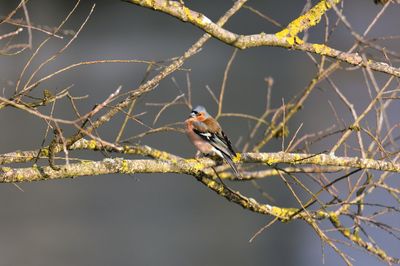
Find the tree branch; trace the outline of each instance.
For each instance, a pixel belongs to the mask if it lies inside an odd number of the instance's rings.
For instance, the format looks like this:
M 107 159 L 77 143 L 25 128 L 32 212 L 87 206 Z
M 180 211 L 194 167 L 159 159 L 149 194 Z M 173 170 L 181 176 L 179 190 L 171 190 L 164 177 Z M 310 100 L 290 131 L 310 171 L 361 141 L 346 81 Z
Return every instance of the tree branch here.
M 338 4 L 340 0 L 331 1 L 327 0 L 322 0 L 307 12 L 294 20 L 283 30 L 275 34 L 267 34 L 263 32 L 258 34 L 248 35 L 240 35 L 227 30 L 212 21 L 203 14 L 190 9 L 180 2 L 165 0 L 155 0 L 151 1 L 139 0 L 128 0 L 127 2 L 156 10 L 173 16 L 182 21 L 191 23 L 201 29 L 208 33 L 213 37 L 225 43 L 241 49 L 263 46 L 272 46 L 292 49 L 301 51 L 314 53 L 323 56 L 327 56 L 355 66 L 368 67 L 373 70 L 389 74 L 400 78 L 400 69 L 391 66 L 386 63 L 372 60 L 365 60 L 357 53 L 347 53 L 330 47 L 324 44 L 308 43 L 299 38 L 298 34 L 309 28 L 318 24 L 322 16 L 332 7 L 330 3 Z
M 81 139 L 69 148 L 72 150 L 103 150 L 125 154 L 133 154 L 145 156 L 155 159 L 156 161 L 146 162 L 147 167 L 142 166 L 146 164 L 140 160 L 130 160 L 120 159 L 130 163 L 132 168 L 127 169 L 127 173 L 182 173 L 186 174 L 195 173 L 216 165 L 215 161 L 209 158 L 193 159 L 183 159 L 179 156 L 144 145 L 139 145 L 118 147 L 104 144 L 98 141 Z M 256 163 L 260 164 L 273 165 L 281 163 L 295 165 L 310 165 L 347 168 L 356 168 L 376 170 L 390 172 L 400 172 L 400 164 L 394 163 L 388 161 L 369 159 L 364 159 L 356 157 L 338 157 L 333 155 L 323 154 L 306 154 L 277 152 L 278 153 L 248 153 L 236 154 L 235 163 Z M 62 178 L 73 176 L 85 176 L 90 169 L 91 175 L 99 175 L 113 173 L 119 173 L 118 161 L 110 165 L 110 161 L 115 159 L 105 159 L 107 165 L 112 166 L 108 171 L 92 169 L 87 162 L 96 163 L 92 161 L 86 161 L 80 164 L 75 165 L 72 169 L 68 170 L 63 174 L 56 171 L 51 171 L 49 177 Z M 41 157 L 48 158 L 48 147 L 37 151 L 21 151 L 0 155 L 0 164 L 19 163 L 32 161 L 37 158 L 39 152 Z M 11 182 L 34 181 L 42 180 L 36 173 L 34 174 L 27 168 L 21 168 L 22 173 L 8 167 L 1 168 L 0 182 Z M 74 172 L 79 165 L 81 165 L 83 172 L 80 174 Z M 19 173 L 24 175 L 25 177 L 19 176 Z M 178 163 L 179 161 L 179 165 L 171 166 Z M 38 167 L 34 166 L 33 169 Z
M 163 173 L 176 173 L 190 175 L 219 195 L 251 211 L 276 217 L 282 221 L 288 221 L 296 219 L 301 219 L 316 228 L 316 220 L 329 219 L 337 230 L 352 242 L 356 244 L 385 261 L 392 263 L 399 263 L 398 259 L 387 255 L 383 250 L 365 241 L 342 226 L 338 217 L 345 209 L 338 212 L 328 211 L 323 207 L 315 211 L 305 211 L 301 208 L 287 208 L 260 203 L 252 198 L 247 197 L 236 191 L 232 191 L 224 185 L 215 181 L 217 177 L 214 171 L 209 168 L 215 165 L 215 161 L 207 158 L 199 159 L 184 159 L 178 156 L 146 146 L 139 145 L 118 147 L 105 145 L 94 140 L 89 141 L 82 139 L 71 145 L 70 149 L 95 150 L 105 150 L 111 152 L 117 152 L 125 154 L 135 154 L 147 156 L 155 159 L 136 159 L 132 160 L 121 158 L 107 158 L 101 161 L 82 161 L 78 163 L 71 163 L 58 167 L 58 171 L 49 166 L 43 167 L 35 165 L 31 167 L 14 169 L 9 167 L 0 167 L 0 183 L 10 183 L 38 181 L 110 174 Z M 360 168 L 396 172 L 400 172 L 400 164 L 394 164 L 389 162 L 369 159 L 363 159 L 352 157 L 337 157 L 320 153 L 315 155 L 286 153 L 279 153 L 248 153 L 238 154 L 237 162 L 248 163 L 257 163 L 270 165 L 279 163 L 298 164 L 309 164 L 325 166 Z M 0 163 L 11 163 L 33 160 L 40 151 L 27 151 L 0 155 Z M 48 156 L 47 149 L 42 149 L 39 154 L 44 157 Z

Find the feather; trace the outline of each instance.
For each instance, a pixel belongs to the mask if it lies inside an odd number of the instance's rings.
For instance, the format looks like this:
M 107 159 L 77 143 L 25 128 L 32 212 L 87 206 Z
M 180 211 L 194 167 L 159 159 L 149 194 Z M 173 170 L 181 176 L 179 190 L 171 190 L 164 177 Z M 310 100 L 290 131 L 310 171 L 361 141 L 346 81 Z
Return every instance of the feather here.
M 230 166 L 238 178 L 242 178 L 235 164 L 232 159 L 237 155 L 233 147 L 231 142 L 227 136 L 222 130 L 218 122 L 211 117 L 206 111 L 204 107 L 199 106 L 192 110 L 191 117 L 187 121 L 187 133 L 190 137 L 193 143 L 194 136 L 203 140 L 205 144 L 207 143 L 214 153 L 226 161 Z M 197 141 L 195 146 L 204 153 L 206 149 L 204 149 L 204 145 L 201 147 L 199 147 L 199 141 Z M 196 116 L 200 118 L 199 114 L 203 116 L 204 119 L 196 119 Z
M 242 175 L 239 172 L 235 164 L 231 158 L 231 157 L 223 153 L 222 154 L 225 160 L 230 166 L 234 172 L 237 178 L 242 179 L 243 179 Z
M 236 156 L 236 153 L 233 148 L 232 145 L 231 141 L 229 139 L 224 132 L 225 131 L 221 131 L 221 135 L 222 135 L 228 148 L 233 155 Z
M 224 133 L 220 134 L 222 135 L 213 134 L 209 132 L 199 132 L 198 130 L 194 129 L 193 130 L 195 133 L 206 141 L 213 146 L 213 150 L 217 155 L 225 160 L 230 166 L 238 178 L 242 179 L 242 177 L 232 159 L 236 154 L 233 149 L 231 145 L 231 143 Z

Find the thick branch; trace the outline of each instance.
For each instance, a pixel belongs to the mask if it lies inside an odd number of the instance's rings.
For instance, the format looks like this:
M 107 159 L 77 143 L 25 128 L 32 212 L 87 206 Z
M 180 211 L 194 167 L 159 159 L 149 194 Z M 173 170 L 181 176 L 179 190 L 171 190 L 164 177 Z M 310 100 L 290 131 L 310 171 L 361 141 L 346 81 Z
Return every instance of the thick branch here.
M 247 153 L 237 154 L 235 161 L 238 163 L 256 163 L 270 165 L 282 163 L 296 165 L 311 165 L 333 167 L 368 169 L 391 172 L 400 172 L 400 164 L 387 161 L 370 159 L 364 159 L 356 157 L 338 157 L 334 155 L 322 154 L 306 154 L 278 152 L 276 153 Z M 108 146 L 97 141 L 81 139 L 74 144 L 70 149 L 77 150 L 106 150 L 110 152 L 115 152 L 125 154 L 133 154 L 145 156 L 170 163 L 174 164 L 178 162 L 182 164 L 182 169 L 188 168 L 202 170 L 215 165 L 215 161 L 207 158 L 197 159 L 196 160 L 190 159 L 185 160 L 180 157 L 167 152 L 163 151 L 144 145 L 138 145 L 118 147 L 114 146 Z M 39 151 L 19 151 L 0 155 L 0 164 L 7 164 L 12 163 L 27 162 L 35 160 Z M 155 172 L 159 172 L 188 173 L 183 170 L 180 172 L 166 167 L 163 172 L 162 166 L 155 166 Z M 40 157 L 48 158 L 48 148 L 45 148 L 40 151 Z M 140 173 L 151 173 L 150 169 Z M 96 174 L 108 174 L 100 172 Z M 23 181 L 33 181 L 28 179 Z M 8 169 L 12 168 L 4 167 Z M 134 172 L 138 172 L 136 169 Z
M 147 1 L 143 0 L 129 0 L 130 3 L 153 9 L 173 16 L 185 22 L 189 22 L 223 42 L 238 48 L 244 49 L 261 46 L 273 46 L 298 50 L 317 54 L 330 57 L 356 66 L 368 67 L 373 70 L 389 74 L 400 78 L 400 69 L 391 66 L 383 62 L 378 62 L 371 60 L 364 60 L 358 53 L 347 53 L 330 47 L 324 44 L 317 44 L 307 43 L 301 40 L 297 35 L 301 32 L 317 24 L 323 14 L 331 8 L 329 1 L 322 0 L 305 14 L 294 20 L 283 30 L 275 34 L 268 34 L 264 33 L 249 35 L 240 35 L 227 30 L 213 22 L 204 15 L 198 12 L 191 10 L 179 2 L 174 1 L 162 0 Z M 337 3 L 341 1 L 336 0 L 331 2 Z
M 101 161 L 90 161 L 66 165 L 59 167 L 59 170 L 55 170 L 49 166 L 45 167 L 40 167 L 36 166 L 28 168 L 13 169 L 8 167 L 4 167 L 0 168 L 0 183 L 11 183 L 70 178 L 81 176 L 89 176 L 120 173 L 121 174 L 150 173 L 176 173 L 192 175 L 199 181 L 220 195 L 233 202 L 238 204 L 244 208 L 258 213 L 271 215 L 279 218 L 282 220 L 299 219 L 321 219 L 330 217 L 327 213 L 320 211 L 312 214 L 304 212 L 299 212 L 298 208 L 283 208 L 259 203 L 255 200 L 244 196 L 227 188 L 221 184 L 213 180 L 210 176 L 203 172 L 204 166 L 206 162 L 213 166 L 213 161 L 208 159 L 203 164 L 197 160 L 180 160 L 173 163 L 157 160 L 127 160 L 120 158 L 108 158 Z
M 315 211 L 302 211 L 298 208 L 285 208 L 268 204 L 262 204 L 251 198 L 245 196 L 238 192 L 234 191 L 215 181 L 216 175 L 208 168 L 215 165 L 214 161 L 206 158 L 200 159 L 183 159 L 177 156 L 146 146 L 126 146 L 117 149 L 111 146 L 105 146 L 93 141 L 80 140 L 74 144 L 73 149 L 79 149 L 96 150 L 101 149 L 128 154 L 139 154 L 159 159 L 145 160 L 141 159 L 135 160 L 129 160 L 121 158 L 108 158 L 101 161 L 86 161 L 78 163 L 64 165 L 55 170 L 50 167 L 40 167 L 36 166 L 25 168 L 14 169 L 7 167 L 0 168 L 0 183 L 11 183 L 52 179 L 74 178 L 80 176 L 89 176 L 120 173 L 121 174 L 150 173 L 175 173 L 191 175 L 219 195 L 251 211 L 276 217 L 283 221 L 302 219 L 312 225 L 316 219 L 329 219 L 341 233 L 353 242 L 385 261 L 398 263 L 398 259 L 389 256 L 382 250 L 368 243 L 341 226 L 337 218 L 338 213 L 321 210 Z M 400 165 L 382 161 L 345 157 L 338 157 L 322 154 L 315 155 L 282 153 L 244 153 L 238 156 L 237 161 L 244 163 L 255 163 L 274 164 L 279 163 L 302 164 L 313 164 L 323 166 L 337 166 L 342 167 L 365 168 L 379 170 L 400 172 Z M 18 159 L 27 158 L 22 155 L 35 157 L 36 152 L 29 151 L 10 154 L 0 156 L 4 159 L 16 155 Z
M 363 159 L 356 157 L 338 157 L 333 155 L 323 154 L 306 154 L 286 153 L 281 152 L 277 153 L 245 153 L 241 155 L 241 162 L 252 163 L 265 163 L 269 165 L 280 163 L 297 164 L 310 164 L 322 166 L 331 166 L 355 168 L 367 169 L 384 171 L 391 172 L 400 172 L 400 164 L 398 164 L 386 161 L 369 159 Z

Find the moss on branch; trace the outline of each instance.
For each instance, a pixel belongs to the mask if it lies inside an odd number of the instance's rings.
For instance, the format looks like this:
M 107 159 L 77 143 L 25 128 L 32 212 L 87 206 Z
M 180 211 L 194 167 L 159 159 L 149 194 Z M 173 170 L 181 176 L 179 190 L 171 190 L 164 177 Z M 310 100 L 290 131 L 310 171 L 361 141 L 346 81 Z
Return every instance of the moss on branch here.
M 351 232 L 348 228 L 344 227 L 340 221 L 338 216 L 336 213 L 332 212 L 333 213 L 329 213 L 329 219 L 333 225 L 341 234 L 352 242 L 368 251 L 370 253 L 378 257 L 389 264 L 400 264 L 400 259 L 398 258 L 392 257 L 388 255 L 385 251 L 374 243 L 374 244 L 371 243 L 363 240 L 359 235 Z
M 217 163 L 209 158 L 195 159 L 184 159 L 178 156 L 146 146 L 137 145 L 120 147 L 108 146 L 94 140 L 87 140 L 81 139 L 71 146 L 70 149 L 81 150 L 105 150 L 122 154 L 135 154 L 150 157 L 154 159 L 142 159 L 108 158 L 101 161 L 82 161 L 78 163 L 72 163 L 58 166 L 59 170 L 55 170 L 49 166 L 42 167 L 35 165 L 31 167 L 22 168 L 0 167 L 0 183 L 12 183 L 38 181 L 53 179 L 60 179 L 111 174 L 162 173 L 173 173 L 190 175 L 219 195 L 234 203 L 239 205 L 248 210 L 277 218 L 283 222 L 300 219 L 312 225 L 318 220 L 329 219 L 336 229 L 345 237 L 354 243 L 383 260 L 392 263 L 398 263 L 398 259 L 388 255 L 380 248 L 366 241 L 342 226 L 338 217 L 345 209 L 338 213 L 328 211 L 323 208 L 315 211 L 303 211 L 299 208 L 289 208 L 261 203 L 252 198 L 244 196 L 240 192 L 231 190 L 216 180 L 215 173 L 209 168 Z M 335 165 L 335 170 L 346 168 L 361 168 L 396 172 L 400 172 L 400 165 L 384 161 L 357 158 L 353 157 L 339 157 L 323 154 L 265 153 L 242 153 L 237 159 L 237 163 L 255 163 L 269 165 L 280 163 L 295 165 L 297 167 L 288 167 L 296 171 L 298 165 L 317 165 L 330 168 Z M 1 162 L 16 162 L 26 159 L 36 158 L 38 151 L 27 151 L 0 155 Z M 46 157 L 46 149 L 42 149 L 40 156 Z M 14 160 L 9 156 L 16 156 Z
M 304 14 L 295 19 L 291 22 L 289 24 L 286 28 L 275 34 L 279 38 L 287 38 L 287 41 L 292 45 L 296 43 L 304 43 L 298 36 L 298 34 L 316 25 L 320 22 L 321 18 L 328 10 L 332 8 L 332 4 L 338 4 L 342 0 L 336 0 L 332 1 L 322 0 L 314 6 Z
M 331 171 L 333 166 L 336 172 L 341 168 L 356 168 L 367 169 L 391 172 L 400 172 L 400 164 L 393 163 L 389 161 L 369 159 L 364 159 L 356 157 L 342 157 L 326 154 L 310 154 L 288 153 L 278 152 L 276 153 L 243 153 L 235 158 L 235 163 L 256 163 L 270 165 L 279 164 L 304 165 L 308 165 L 328 167 L 327 171 Z M 168 152 L 156 149 L 146 145 L 127 145 L 120 147 L 106 145 L 94 140 L 89 140 L 81 139 L 75 143 L 69 148 L 72 150 L 103 150 L 123 154 L 146 156 L 158 160 L 153 162 L 165 161 L 170 164 L 181 164 L 184 169 L 192 168 L 201 171 L 215 165 L 215 161 L 208 158 L 194 159 L 184 159 Z M 19 151 L 0 155 L 0 164 L 19 163 L 33 161 L 37 156 L 40 151 L 40 158 L 48 158 L 48 147 L 38 151 Z M 319 169 L 318 172 L 323 172 L 323 169 Z M 166 172 L 174 171 L 166 169 Z M 184 170 L 182 173 L 186 173 Z
M 293 20 L 286 28 L 275 34 L 267 34 L 263 32 L 258 34 L 246 35 L 240 35 L 227 30 L 208 19 L 205 15 L 190 9 L 180 2 L 165 0 L 155 0 L 151 1 L 141 0 L 127 0 L 127 2 L 156 10 L 170 15 L 185 22 L 189 22 L 208 33 L 213 37 L 225 43 L 241 49 L 263 46 L 272 46 L 293 49 L 330 57 L 355 66 L 368 67 L 373 70 L 389 74 L 400 78 L 400 69 L 389 65 L 383 62 L 379 62 L 372 60 L 364 60 L 358 53 L 349 53 L 332 48 L 324 44 L 306 43 L 298 37 L 298 34 L 318 24 L 322 16 L 332 7 L 331 4 L 337 4 L 341 0 L 322 0 L 304 14 Z
M 60 179 L 111 174 L 160 173 L 174 173 L 185 174 L 193 176 L 199 181 L 215 192 L 219 195 L 224 197 L 230 201 L 238 204 L 244 208 L 259 213 L 275 216 L 284 221 L 295 219 L 309 219 L 309 215 L 303 212 L 296 216 L 292 217 L 299 210 L 295 208 L 284 208 L 260 203 L 253 199 L 244 196 L 227 188 L 223 185 L 216 181 L 214 175 L 203 172 L 203 170 L 208 164 L 213 165 L 213 161 L 208 159 L 203 162 L 199 162 L 196 160 L 188 160 L 182 159 L 174 163 L 157 160 L 129 160 L 121 158 L 108 158 L 101 161 L 86 161 L 60 166 L 58 166 L 59 170 L 54 170 L 51 166 L 42 167 L 36 166 L 25 168 L 19 168 L 15 169 L 8 167 L 0 167 L 0 183 L 16 183 Z M 319 219 L 326 218 L 326 213 L 318 212 L 312 215 L 314 219 Z

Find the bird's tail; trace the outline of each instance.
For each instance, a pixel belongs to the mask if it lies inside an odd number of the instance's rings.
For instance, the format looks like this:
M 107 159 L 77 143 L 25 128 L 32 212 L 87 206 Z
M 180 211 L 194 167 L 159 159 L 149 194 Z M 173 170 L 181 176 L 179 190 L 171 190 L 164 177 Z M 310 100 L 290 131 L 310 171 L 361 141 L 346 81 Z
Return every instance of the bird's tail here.
M 242 175 L 240 173 L 237 168 L 236 164 L 235 164 L 230 156 L 222 152 L 222 154 L 226 162 L 229 164 L 237 178 L 242 179 L 243 179 Z

